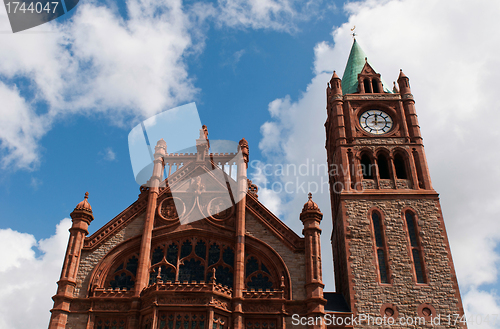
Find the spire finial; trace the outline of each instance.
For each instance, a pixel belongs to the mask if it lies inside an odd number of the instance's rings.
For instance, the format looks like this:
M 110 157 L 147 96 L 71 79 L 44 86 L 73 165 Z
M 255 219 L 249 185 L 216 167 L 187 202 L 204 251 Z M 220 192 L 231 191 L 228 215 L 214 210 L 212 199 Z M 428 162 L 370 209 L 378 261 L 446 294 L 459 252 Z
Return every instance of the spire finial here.
M 312 194 L 310 191 L 308 194 L 308 199 L 311 200 L 312 200 Z
M 357 35 L 354 30 L 355 30 L 356 26 L 354 25 L 352 29 L 351 27 L 351 34 L 354 40 L 355 40 L 355 38 Z
M 83 198 L 88 199 L 89 193 L 90 192 L 86 192 L 85 195 L 85 197 Z

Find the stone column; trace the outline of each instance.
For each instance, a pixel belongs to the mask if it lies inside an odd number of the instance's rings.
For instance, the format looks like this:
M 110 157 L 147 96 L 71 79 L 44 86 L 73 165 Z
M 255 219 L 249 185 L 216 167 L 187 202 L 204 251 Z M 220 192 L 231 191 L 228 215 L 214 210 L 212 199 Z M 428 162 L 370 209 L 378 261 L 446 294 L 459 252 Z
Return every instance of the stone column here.
M 233 327 L 235 329 L 244 329 L 242 309 L 243 295 L 245 276 L 245 219 L 246 193 L 248 185 L 246 173 L 249 159 L 249 150 L 247 141 L 243 138 L 239 143 L 239 151 L 242 156 L 238 156 L 237 171 L 237 187 L 238 185 L 237 198 L 238 202 L 236 215 L 235 252 L 234 282 L 233 299 L 233 318 L 234 322 Z
M 138 297 L 143 289 L 147 287 L 149 279 L 149 274 L 151 245 L 152 233 L 157 205 L 157 199 L 159 192 L 159 186 L 163 178 L 164 162 L 163 158 L 166 156 L 166 150 L 167 146 L 164 140 L 160 138 L 155 148 L 153 173 L 149 183 L 149 193 L 143 232 L 142 236 L 138 266 L 135 287 L 135 296 Z
M 323 215 L 320 210 L 317 204 L 312 201 L 312 194 L 309 192 L 309 200 L 305 203 L 302 211 L 300 215 L 300 219 L 303 223 L 304 227 L 303 232 L 305 238 L 306 260 L 306 280 L 305 287 L 306 289 L 307 317 L 323 317 L 325 314 L 324 307 L 326 300 L 323 296 L 323 291 L 324 285 L 322 281 L 321 246 L 321 242 L 320 237 L 321 233 L 320 224 Z M 307 327 L 316 329 L 325 328 L 324 324 L 316 323 L 313 325 Z

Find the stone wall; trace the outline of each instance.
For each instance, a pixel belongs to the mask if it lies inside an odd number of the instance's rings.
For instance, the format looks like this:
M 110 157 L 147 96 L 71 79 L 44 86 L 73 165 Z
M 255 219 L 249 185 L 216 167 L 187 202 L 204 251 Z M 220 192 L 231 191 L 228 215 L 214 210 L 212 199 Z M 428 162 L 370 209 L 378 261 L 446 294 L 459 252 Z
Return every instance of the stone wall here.
M 141 234 L 144 226 L 144 220 L 145 214 L 143 213 L 130 222 L 122 229 L 102 243 L 99 247 L 91 251 L 83 250 L 82 251 L 77 277 L 77 284 L 74 293 L 74 297 L 85 298 L 88 288 L 90 277 L 92 271 L 99 261 L 105 257 L 109 251 L 122 242 L 137 235 Z
M 87 328 L 88 316 L 88 314 L 69 313 L 67 321 L 66 328 L 67 329 L 82 329 Z
M 348 230 L 351 234 L 349 245 L 352 274 L 352 281 L 354 285 L 355 304 L 358 314 L 368 314 L 375 317 L 381 317 L 381 307 L 383 303 L 391 303 L 396 306 L 400 318 L 417 317 L 417 307 L 423 303 L 430 303 L 435 309 L 437 314 L 443 317 L 460 313 L 457 304 L 458 302 L 448 258 L 449 248 L 443 235 L 438 200 L 418 199 L 414 200 L 402 199 L 400 200 L 345 200 Z M 410 255 L 406 227 L 403 222 L 402 212 L 405 207 L 409 207 L 416 211 L 420 233 L 419 237 L 424 253 L 424 265 L 428 275 L 428 284 L 417 284 L 413 282 L 413 265 Z M 371 222 L 368 216 L 368 211 L 375 206 L 383 213 L 384 219 L 385 234 L 390 271 L 392 275 L 392 283 L 383 285 L 377 282 L 377 269 L 374 251 L 374 241 Z M 441 328 L 457 328 L 457 326 L 442 324 Z M 404 328 L 416 328 L 417 326 L 408 325 Z
M 251 215 L 247 213 L 246 216 L 246 234 L 253 236 L 265 242 L 281 256 L 289 270 L 292 282 L 292 300 L 302 300 L 306 298 L 306 294 L 304 285 L 306 280 L 305 259 L 305 253 L 295 253 L 288 247 L 263 225 Z

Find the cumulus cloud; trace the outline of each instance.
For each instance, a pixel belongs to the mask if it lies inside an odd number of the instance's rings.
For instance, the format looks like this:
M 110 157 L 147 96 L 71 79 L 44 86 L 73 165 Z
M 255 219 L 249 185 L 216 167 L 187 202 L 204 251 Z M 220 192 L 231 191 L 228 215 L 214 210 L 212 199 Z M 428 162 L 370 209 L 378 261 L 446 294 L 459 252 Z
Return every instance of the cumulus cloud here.
M 191 99 L 197 91 L 187 73 L 186 56 L 200 50 L 199 44 L 204 42 L 189 32 L 199 27 L 202 22 L 192 17 L 183 9 L 180 1 L 172 0 L 153 1 L 143 0 L 128 0 L 127 4 L 128 18 L 124 19 L 116 11 L 101 4 L 90 2 L 80 4 L 72 20 L 62 24 L 48 23 L 33 29 L 52 33 L 24 33 L 3 36 L 0 53 L 0 93 L 4 106 L 0 109 L 5 129 L 0 129 L 1 148 L 5 155 L 2 159 L 2 165 L 29 168 L 36 167 L 38 157 L 37 148 L 41 137 L 50 129 L 53 122 L 69 115 L 88 115 L 96 112 L 105 114 L 113 124 L 123 124 L 125 118 L 148 117 L 162 110 Z M 8 20 L 3 6 L 0 10 L 0 28 L 8 30 Z M 29 87 L 20 92 L 14 85 L 20 81 Z
M 0 328 L 47 328 L 50 316 L 50 310 L 53 305 L 51 298 L 56 292 L 56 283 L 59 278 L 69 234 L 68 230 L 71 225 L 71 219 L 65 218 L 57 225 L 55 234 L 47 239 L 37 241 L 33 235 L 6 229 L 0 229 L 0 247 L 4 252 L 0 253 L 0 294 Z M 36 256 L 35 248 L 40 252 L 41 256 Z
M 495 250 L 500 237 L 498 190 L 500 179 L 498 165 L 500 158 L 497 145 L 498 131 L 494 125 L 500 114 L 496 100 L 496 87 L 495 78 L 500 67 L 499 59 L 500 41 L 483 32 L 498 30 L 498 22 L 493 13 L 500 11 L 500 3 L 483 0 L 473 3 L 461 1 L 369 0 L 349 3 L 344 7 L 349 17 L 348 22 L 334 29 L 332 38 L 316 45 L 314 67 L 315 76 L 300 99 L 291 102 L 288 97 L 273 101 L 268 108 L 273 119 L 262 126 L 262 140 L 260 144 L 262 151 L 272 163 L 287 163 L 299 165 L 307 161 L 325 162 L 326 158 L 324 147 L 325 136 L 322 127 L 326 118 L 325 87 L 335 69 L 341 77 L 352 42 L 351 29 L 355 24 L 359 42 L 371 62 L 386 81 L 396 80 L 401 67 L 409 77 L 415 99 L 434 187 L 441 195 L 443 210 L 465 308 L 469 315 L 480 310 L 486 299 L 492 310 L 497 310 L 500 304 L 497 295 L 485 288 L 485 284 L 498 284 L 499 253 Z M 289 225 L 297 227 L 297 217 L 306 198 L 301 189 L 294 194 L 276 193 L 284 203 L 280 208 Z M 330 266 L 331 252 L 329 237 L 331 226 L 328 191 L 319 190 L 313 198 L 327 215 L 323 223 L 323 238 L 324 266 Z M 285 183 L 293 177 L 275 176 L 266 180 Z M 307 178 L 322 187 L 320 174 Z M 327 290 L 333 289 L 333 278 L 326 275 Z
M 317 20 L 322 13 L 331 11 L 336 9 L 335 6 L 330 6 L 324 5 L 323 1 L 307 1 L 306 3 L 295 0 L 261 0 L 257 1 L 239 0 L 218 0 L 218 7 L 219 11 L 217 17 L 218 24 L 236 28 L 269 29 L 288 32 L 294 32 L 298 30 L 298 23 L 308 20 L 315 16 Z
M 320 15 L 321 2 L 312 1 L 305 3 L 293 0 L 269 0 L 257 1 L 235 0 L 221 0 L 216 4 L 200 2 L 184 5 L 181 0 L 126 0 L 126 17 L 121 15 L 115 4 L 90 1 L 79 4 L 72 19 L 60 24 L 54 21 L 15 35 L 2 35 L 2 46 L 0 50 L 0 92 L 6 105 L 1 111 L 3 124 L 10 128 L 0 134 L 0 147 L 3 152 L 2 165 L 17 168 L 36 168 L 39 157 L 37 150 L 40 140 L 46 132 L 50 130 L 53 123 L 70 115 L 89 115 L 102 112 L 114 124 L 122 125 L 135 120 L 149 117 L 163 110 L 192 100 L 198 91 L 188 74 L 187 59 L 203 50 L 209 22 L 215 22 L 218 27 L 265 29 L 289 32 L 297 31 L 297 23 Z M 0 7 L 0 29 L 6 31 L 10 29 L 6 11 Z M 14 87 L 20 81 L 28 87 L 21 93 Z M 237 63 L 244 54 L 243 50 L 234 54 L 233 63 Z M 19 117 L 27 119 L 20 122 Z
M 21 167 L 29 167 L 37 160 L 37 142 L 44 132 L 46 128 L 46 123 L 44 119 L 36 115 L 30 105 L 20 94 L 18 88 L 14 85 L 9 86 L 0 81 L 0 98 L 2 102 L 0 109 L 0 142 L 1 166 L 4 168 L 14 163 Z
M 103 160 L 108 161 L 113 161 L 116 159 L 116 155 L 112 148 L 111 147 L 107 147 L 104 151 L 100 152 L 100 154 L 103 158 Z

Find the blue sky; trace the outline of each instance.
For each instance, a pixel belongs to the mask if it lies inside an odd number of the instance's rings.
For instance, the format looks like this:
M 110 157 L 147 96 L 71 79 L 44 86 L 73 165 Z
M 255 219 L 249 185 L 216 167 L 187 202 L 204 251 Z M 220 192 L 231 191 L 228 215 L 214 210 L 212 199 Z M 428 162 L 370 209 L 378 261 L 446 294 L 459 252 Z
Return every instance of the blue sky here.
M 95 218 L 89 229 L 92 233 L 136 200 L 140 190 L 134 180 L 127 145 L 128 133 L 137 123 L 161 111 L 195 101 L 203 124 L 208 126 L 210 138 L 238 141 L 244 136 L 250 145 L 250 159 L 272 164 L 320 164 L 324 159 L 325 86 L 335 68 L 341 77 L 352 42 L 350 30 L 355 24 L 359 43 L 377 70 L 390 85 L 402 68 L 411 81 L 434 187 L 440 195 L 464 305 L 468 314 L 500 313 L 498 286 L 500 218 L 498 131 L 493 123 L 500 119 L 496 77 L 500 70 L 500 42 L 493 36 L 500 24 L 496 18 L 500 3 L 489 1 L 373 0 L 347 2 L 276 0 L 221 0 L 217 2 L 158 0 L 96 1 L 82 0 L 74 10 L 59 19 L 24 32 L 12 34 L 4 8 L 0 9 L 0 174 L 0 279 L 5 283 L 0 289 L 0 328 L 25 328 L 27 320 L 34 329 L 46 327 L 66 244 L 69 214 L 88 190 Z M 258 198 L 298 233 L 302 232 L 298 214 L 307 197 L 299 187 L 302 182 L 321 187 L 322 176 L 312 173 L 306 177 L 258 175 L 258 162 L 252 162 L 250 175 L 261 187 Z M 322 240 L 324 277 L 328 290 L 333 290 L 332 265 L 328 256 L 331 225 L 328 191 L 319 189 L 313 197 L 324 213 Z M 273 192 L 272 183 L 294 181 L 296 193 Z M 30 296 L 28 319 L 11 301 Z M 477 328 L 494 328 L 500 325 L 482 325 Z M 34 268 L 38 274 L 35 279 L 29 275 Z

